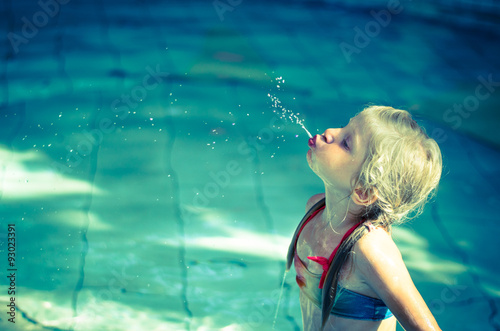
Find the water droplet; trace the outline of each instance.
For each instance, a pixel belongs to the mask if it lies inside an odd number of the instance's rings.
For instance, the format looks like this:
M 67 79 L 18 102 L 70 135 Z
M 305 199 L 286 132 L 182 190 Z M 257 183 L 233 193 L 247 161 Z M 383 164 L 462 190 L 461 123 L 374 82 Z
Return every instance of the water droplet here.
M 280 118 L 284 119 L 288 118 L 293 123 L 300 125 L 306 132 L 311 139 L 313 137 L 312 136 L 308 130 L 306 129 L 302 119 L 299 118 L 300 113 L 295 114 L 293 111 L 286 109 L 282 104 L 281 106 L 281 102 L 276 96 L 269 94 L 268 95 L 269 97 L 273 103 L 272 107 L 276 109 L 272 111 L 278 114 L 279 113 L 275 110 L 279 109 L 281 111 Z

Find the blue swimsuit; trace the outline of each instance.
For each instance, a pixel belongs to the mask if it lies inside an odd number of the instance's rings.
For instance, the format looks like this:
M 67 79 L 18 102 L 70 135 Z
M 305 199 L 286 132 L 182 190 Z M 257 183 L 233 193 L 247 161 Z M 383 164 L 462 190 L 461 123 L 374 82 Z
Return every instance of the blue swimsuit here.
M 392 313 L 382 300 L 357 293 L 338 285 L 334 305 L 330 314 L 345 318 L 363 320 L 380 321 L 393 316 Z M 321 257 L 308 257 L 310 259 L 324 265 L 324 270 L 323 274 L 319 274 L 313 273 L 308 270 L 303 262 L 298 256 L 295 251 L 298 238 L 302 229 L 308 221 L 312 219 L 320 210 L 325 209 L 324 198 L 312 208 L 306 215 L 296 231 L 289 249 L 288 263 L 287 267 L 290 267 L 293 258 L 296 268 L 300 264 L 307 275 L 309 276 L 307 284 L 302 278 L 297 277 L 297 282 L 303 294 L 307 297 L 319 308 L 321 309 L 323 281 L 329 266 L 339 246 L 359 224 L 350 229 L 346 234 L 332 254 L 329 260 Z M 320 263 L 318 259 L 324 259 Z

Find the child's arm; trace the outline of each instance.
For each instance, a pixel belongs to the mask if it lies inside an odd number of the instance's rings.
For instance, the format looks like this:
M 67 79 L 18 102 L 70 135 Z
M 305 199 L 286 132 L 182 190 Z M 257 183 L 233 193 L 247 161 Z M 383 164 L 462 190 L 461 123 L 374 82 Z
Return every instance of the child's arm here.
M 379 228 L 368 233 L 359 240 L 354 248 L 354 259 L 356 268 L 358 268 L 366 282 L 384 302 L 396 317 L 405 330 L 441 330 L 436 321 L 414 284 L 403 261 L 400 253 L 397 247 L 389 235 L 383 229 Z

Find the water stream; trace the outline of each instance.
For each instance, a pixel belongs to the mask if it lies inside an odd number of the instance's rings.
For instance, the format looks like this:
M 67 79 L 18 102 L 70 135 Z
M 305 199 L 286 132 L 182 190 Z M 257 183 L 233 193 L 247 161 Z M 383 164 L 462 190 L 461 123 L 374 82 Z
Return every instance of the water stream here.
M 312 136 L 308 129 L 304 126 L 303 119 L 299 118 L 300 113 L 295 113 L 291 110 L 284 107 L 278 97 L 268 92 L 268 96 L 272 102 L 273 111 L 280 116 L 280 118 L 287 120 L 287 118 L 293 123 L 300 125 L 308 135 L 310 139 Z M 281 76 L 274 79 L 278 82 L 276 85 L 278 89 L 282 88 L 280 84 L 284 84 L 285 80 Z
M 274 317 L 272 330 L 275 330 L 275 326 L 278 314 L 281 301 L 283 293 L 284 285 L 286 277 L 288 271 L 285 271 L 284 274 L 281 285 L 280 293 Z

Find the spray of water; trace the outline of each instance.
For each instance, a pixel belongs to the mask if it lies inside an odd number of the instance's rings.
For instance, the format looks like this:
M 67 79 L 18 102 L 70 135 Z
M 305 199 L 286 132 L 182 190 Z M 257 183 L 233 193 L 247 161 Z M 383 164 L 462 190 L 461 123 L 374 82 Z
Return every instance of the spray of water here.
M 276 96 L 269 93 L 268 96 L 272 102 L 273 111 L 277 114 L 283 119 L 289 119 L 293 123 L 300 125 L 308 135 L 311 139 L 312 136 L 305 126 L 302 119 L 299 118 L 300 113 L 296 113 L 284 107 L 281 102 Z M 277 88 L 280 89 L 280 84 L 284 84 L 285 81 L 281 76 L 274 79 L 277 81 Z
M 279 310 L 279 307 L 281 302 L 284 286 L 285 281 L 286 277 L 288 271 L 285 271 L 283 277 L 281 285 L 280 294 L 278 302 L 276 309 L 274 318 L 273 323 L 272 330 L 275 330 L 275 327 Z

